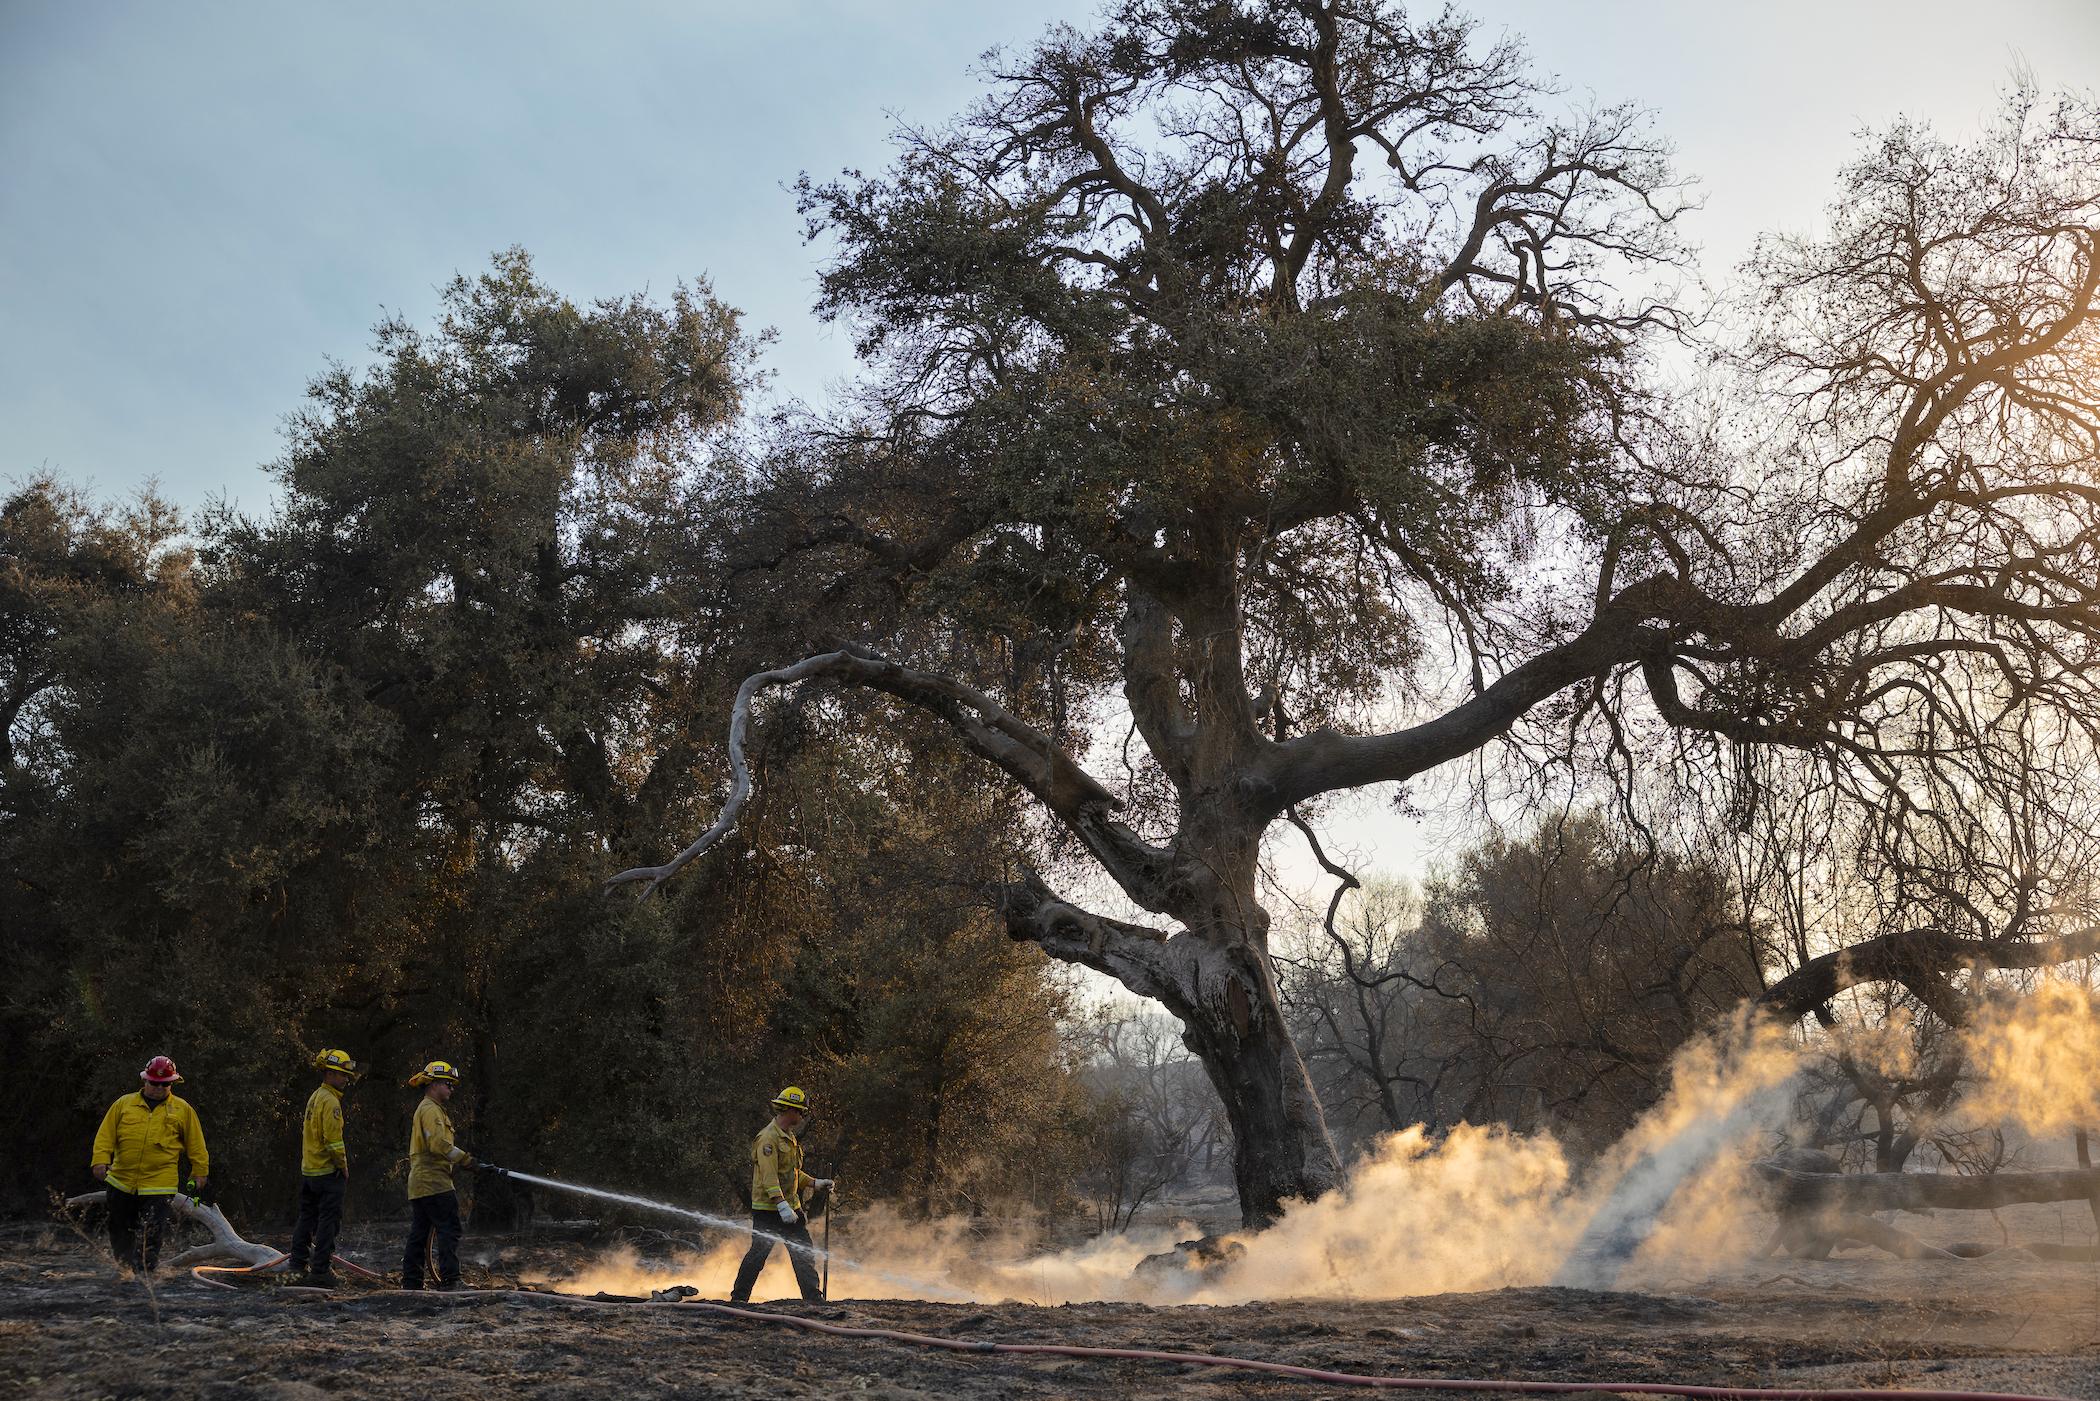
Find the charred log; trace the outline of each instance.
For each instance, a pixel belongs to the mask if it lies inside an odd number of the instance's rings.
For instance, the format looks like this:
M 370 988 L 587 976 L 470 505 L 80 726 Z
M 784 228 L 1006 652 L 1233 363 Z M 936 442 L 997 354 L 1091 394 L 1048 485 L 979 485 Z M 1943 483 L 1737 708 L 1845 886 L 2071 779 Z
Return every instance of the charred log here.
M 1757 1165 L 1771 1208 L 1783 1214 L 1831 1212 L 1859 1215 L 1882 1211 L 1941 1209 L 1986 1210 L 2011 1205 L 2089 1200 L 2100 1187 L 2100 1168 L 1973 1176 L 1936 1173 L 1821 1174 L 1791 1171 L 1769 1163 Z

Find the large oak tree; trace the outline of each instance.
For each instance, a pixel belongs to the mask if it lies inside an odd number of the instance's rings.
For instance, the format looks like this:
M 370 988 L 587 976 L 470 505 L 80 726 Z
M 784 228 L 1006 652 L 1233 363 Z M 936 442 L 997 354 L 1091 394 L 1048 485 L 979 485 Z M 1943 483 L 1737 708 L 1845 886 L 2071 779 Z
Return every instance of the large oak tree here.
M 1650 340 L 1686 333 L 1667 296 L 1681 202 L 1662 147 L 1626 108 L 1552 119 L 1518 52 L 1448 14 L 1422 21 L 1381 0 L 1123 0 L 1097 23 L 991 59 L 984 101 L 948 126 L 908 132 L 890 170 L 801 185 L 812 233 L 831 244 L 819 305 L 857 334 L 867 371 L 834 416 L 790 426 L 750 494 L 724 562 L 748 607 L 797 601 L 808 654 L 746 683 L 734 724 L 765 686 L 806 680 L 875 690 L 927 716 L 1031 793 L 1047 819 L 1038 861 L 993 891 L 1012 935 L 1109 975 L 1173 1012 L 1225 1103 L 1246 1220 L 1335 1185 L 1342 1170 L 1277 1001 L 1257 863 L 1275 821 L 1330 794 L 1406 781 L 1493 747 L 1628 779 L 1656 757 L 1707 765 L 1770 745 L 1816 757 L 1856 794 L 1915 794 L 1920 776 L 1968 763 L 1947 802 L 2007 779 L 1983 756 L 2007 715 L 2046 714 L 2075 729 L 2100 715 L 2087 665 L 2095 629 L 2094 296 L 2100 285 L 2100 121 L 2019 101 L 2003 125 L 1967 147 L 1899 126 L 1849 169 L 1828 237 L 1770 246 L 1757 269 L 1770 314 L 1735 368 L 1736 418 L 1700 427 L 1650 394 Z M 1060 852 L 1089 860 L 1137 910 L 1084 909 Z M 652 888 L 726 832 L 749 785 L 742 770 L 722 821 L 673 861 L 616 876 Z M 2001 955 L 2042 957 L 2036 927 L 2006 927 Z M 1823 983 L 1774 1004 L 1798 1016 L 1829 995 Z M 1130 726 L 1120 762 L 1099 728 Z

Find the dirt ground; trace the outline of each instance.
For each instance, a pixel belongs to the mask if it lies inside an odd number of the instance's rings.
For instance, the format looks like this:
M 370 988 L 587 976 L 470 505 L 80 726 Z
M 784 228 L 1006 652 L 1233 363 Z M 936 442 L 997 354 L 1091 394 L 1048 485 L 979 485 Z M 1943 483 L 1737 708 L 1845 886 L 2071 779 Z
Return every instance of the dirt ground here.
M 1346 1393 L 1335 1387 L 1178 1364 L 958 1354 L 890 1343 L 834 1338 L 682 1310 L 486 1294 L 467 1299 L 353 1288 L 326 1296 L 261 1287 L 213 1290 L 178 1272 L 147 1293 L 76 1236 L 48 1224 L 0 1228 L 0 1395 L 95 1398 L 164 1395 L 236 1398 L 597 1396 L 955 1398 L 1034 1397 L 1172 1398 Z M 1650 1269 L 1616 1294 L 1533 1287 L 1380 1301 L 1282 1301 L 1219 1307 L 1095 1303 L 1051 1307 L 860 1300 L 764 1307 L 837 1321 L 976 1339 L 1207 1351 L 1375 1375 L 1975 1389 L 2100 1399 L 2100 1267 L 2000 1256 L 1953 1265 L 1918 1265 L 1857 1253 L 1822 1262 L 1744 1262 L 1677 1275 Z M 469 1239 L 470 1282 L 493 1287 L 583 1264 L 604 1241 L 544 1229 L 528 1240 Z M 345 1255 L 377 1262 L 390 1254 L 384 1227 L 346 1237 Z M 2049 1228 L 2041 1216 L 2019 1224 L 2032 1239 Z

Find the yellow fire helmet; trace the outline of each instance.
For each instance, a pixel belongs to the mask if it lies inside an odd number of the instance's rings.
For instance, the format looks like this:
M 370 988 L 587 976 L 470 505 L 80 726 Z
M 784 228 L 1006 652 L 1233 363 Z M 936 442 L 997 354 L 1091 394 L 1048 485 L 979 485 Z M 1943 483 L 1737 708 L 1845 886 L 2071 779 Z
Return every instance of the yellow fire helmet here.
M 455 1066 L 441 1060 L 432 1060 L 421 1071 L 412 1076 L 409 1082 L 410 1086 L 421 1086 L 434 1081 L 457 1083 L 461 1077 Z
M 324 1071 L 337 1071 L 355 1078 L 361 1074 L 360 1069 L 348 1053 L 339 1049 L 329 1049 L 321 1052 L 314 1059 L 313 1064 L 316 1069 Z
M 798 1087 L 791 1086 L 784 1089 L 770 1102 L 774 1107 L 792 1109 L 808 1113 L 810 1108 L 808 1097 L 804 1091 Z

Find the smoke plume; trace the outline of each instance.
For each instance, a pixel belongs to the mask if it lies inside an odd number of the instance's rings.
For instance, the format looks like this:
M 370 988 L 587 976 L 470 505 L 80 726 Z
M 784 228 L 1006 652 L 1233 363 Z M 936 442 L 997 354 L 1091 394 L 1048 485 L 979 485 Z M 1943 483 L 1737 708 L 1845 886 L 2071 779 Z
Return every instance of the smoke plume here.
M 1103 1236 L 1069 1249 L 1039 1249 L 1024 1230 L 989 1237 L 966 1221 L 913 1221 L 879 1206 L 851 1212 L 831 1263 L 832 1296 L 1052 1304 L 1085 1301 L 1232 1304 L 1272 1298 L 1383 1298 L 1560 1282 L 1608 1288 L 1630 1260 L 1741 1250 L 1751 1227 L 1740 1147 L 1784 1111 L 1795 1055 L 1776 1033 L 1736 1029 L 1690 1048 L 1679 1057 L 1671 1094 L 1604 1159 L 1579 1177 L 1553 1137 L 1464 1124 L 1438 1138 L 1419 1126 L 1387 1137 L 1353 1169 L 1347 1188 L 1310 1202 L 1293 1203 L 1273 1228 L 1224 1238 L 1229 1262 L 1212 1271 L 1136 1268 L 1194 1231 L 1189 1225 Z M 663 1264 L 644 1264 L 629 1252 L 603 1258 L 557 1286 L 572 1292 L 641 1292 L 683 1282 L 714 1298 L 726 1296 L 745 1243 L 734 1238 Z M 794 1287 L 784 1252 L 776 1250 L 754 1297 L 793 1297 Z
M 2049 978 L 2024 995 L 1988 1000 L 1963 1032 L 1963 1047 L 1976 1084 L 1960 1105 L 1963 1117 L 1986 1123 L 2015 1124 L 2037 1135 L 2063 1135 L 2080 1128 L 2100 1128 L 2100 1005 L 2089 988 L 2067 980 Z

